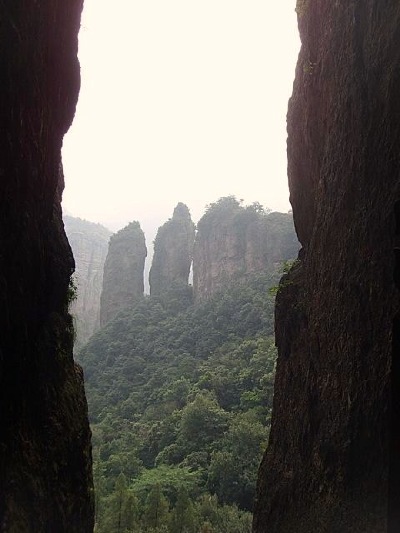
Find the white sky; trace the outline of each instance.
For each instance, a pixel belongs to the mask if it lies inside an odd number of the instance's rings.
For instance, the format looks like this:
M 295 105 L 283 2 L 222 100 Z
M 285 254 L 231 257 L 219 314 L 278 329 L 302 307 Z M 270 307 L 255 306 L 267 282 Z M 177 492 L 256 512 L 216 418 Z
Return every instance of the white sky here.
M 155 228 L 167 221 L 179 200 L 187 204 L 195 221 L 203 214 L 205 205 L 231 193 L 248 203 L 256 201 L 275 210 L 289 210 L 286 170 L 286 113 L 299 46 L 294 0 L 115 0 L 85 0 L 80 37 L 80 53 L 82 86 L 74 123 L 64 141 L 63 156 L 66 185 L 63 203 L 64 210 L 75 216 L 102 223 L 115 231 L 133 220 L 140 220 L 143 229 L 154 236 Z

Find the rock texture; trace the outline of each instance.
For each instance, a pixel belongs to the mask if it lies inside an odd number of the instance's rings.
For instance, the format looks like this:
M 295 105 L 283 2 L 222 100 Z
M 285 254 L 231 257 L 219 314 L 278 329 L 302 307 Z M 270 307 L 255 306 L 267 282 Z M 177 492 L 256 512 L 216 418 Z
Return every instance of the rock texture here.
M 235 277 L 262 271 L 279 265 L 284 261 L 296 257 L 299 247 L 295 233 L 291 214 L 277 213 L 266 214 L 260 205 L 256 204 L 245 208 L 233 197 L 225 197 L 211 205 L 198 224 L 198 230 L 195 243 L 193 265 L 193 282 L 194 296 L 197 301 L 207 299 L 217 291 L 225 284 L 232 281 Z
M 150 294 L 154 296 L 164 293 L 170 289 L 175 285 L 187 286 L 193 255 L 193 251 L 195 235 L 195 226 L 191 219 L 190 213 L 188 207 L 182 203 L 178 203 L 174 211 L 172 219 L 168 220 L 164 225 L 159 228 L 154 244 L 154 254 L 149 276 Z
M 107 257 L 104 265 L 103 286 L 100 303 L 100 325 L 102 327 L 115 317 L 118 313 L 131 305 L 144 295 L 144 268 L 147 252 L 144 234 L 138 221 L 134 221 L 111 237 Z
M 6 0 L 0 4 L 1 28 L 0 68 L 2 79 L 0 93 L 0 325 L 0 530 L 7 533 L 90 532 L 93 528 L 93 506 L 91 470 L 90 435 L 81 369 L 74 365 L 72 354 L 73 336 L 72 319 L 68 312 L 68 284 L 75 265 L 62 224 L 60 204 L 63 181 L 61 166 L 61 148 L 63 136 L 72 122 L 80 84 L 77 56 L 77 37 L 82 6 L 81 0 L 33 2 Z
M 76 352 L 86 343 L 93 333 L 100 328 L 100 297 L 102 290 L 104 265 L 107 254 L 109 240 L 112 234 L 108 229 L 101 225 L 77 218 L 65 215 L 63 219 L 66 232 L 75 260 L 75 269 L 74 278 L 77 288 L 77 299 L 71 303 L 70 311 L 74 318 L 74 324 L 76 337 L 74 348 Z
M 311 532 L 372 533 L 400 531 L 399 470 L 400 415 L 399 407 L 400 347 L 399 283 L 400 203 L 400 4 L 395 0 L 366 0 L 362 2 L 321 0 L 298 0 L 297 7 L 302 44 L 288 116 L 289 185 L 296 229 L 302 245 L 300 261 L 282 281 L 276 304 L 276 332 L 278 359 L 272 425 L 268 450 L 261 466 L 253 530 L 258 533 L 307 533 Z

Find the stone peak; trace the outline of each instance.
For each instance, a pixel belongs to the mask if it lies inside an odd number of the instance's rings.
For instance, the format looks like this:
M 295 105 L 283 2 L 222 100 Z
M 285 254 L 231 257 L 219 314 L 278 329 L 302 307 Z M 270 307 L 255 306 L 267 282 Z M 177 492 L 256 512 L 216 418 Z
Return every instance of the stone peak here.
M 191 217 L 189 209 L 185 203 L 179 202 L 174 209 L 173 215 L 172 219 L 181 219 L 183 218 L 190 219 Z

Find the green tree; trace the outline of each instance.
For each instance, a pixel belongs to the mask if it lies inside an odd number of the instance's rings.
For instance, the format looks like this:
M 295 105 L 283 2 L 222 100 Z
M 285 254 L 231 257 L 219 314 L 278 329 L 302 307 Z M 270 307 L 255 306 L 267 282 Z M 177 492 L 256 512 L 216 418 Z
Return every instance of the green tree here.
M 197 523 L 194 506 L 186 489 L 185 488 L 181 488 L 178 493 L 176 504 L 172 513 L 171 526 L 171 531 L 175 533 L 197 533 Z
M 197 450 L 201 451 L 211 444 L 215 440 L 222 436 L 228 426 L 229 414 L 221 408 L 213 397 L 210 394 L 202 393 L 196 396 L 194 400 L 185 407 L 182 412 L 181 424 L 179 436 L 186 444 L 188 452 Z
M 138 502 L 136 496 L 128 489 L 125 476 L 121 472 L 116 481 L 114 491 L 102 502 L 104 509 L 96 523 L 96 532 L 103 533 L 122 533 L 133 532 L 138 522 L 139 513 L 138 512 Z
M 117 533 L 121 533 L 123 531 L 124 513 L 124 509 L 126 501 L 128 497 L 127 485 L 125 476 L 122 472 L 118 477 L 115 484 L 115 492 L 114 496 L 115 498 L 116 517 L 115 515 L 116 523 L 116 529 Z
M 169 516 L 169 502 L 162 493 L 160 485 L 158 484 L 153 486 L 148 495 L 144 506 L 144 510 L 142 520 L 143 524 L 147 530 L 157 529 L 164 525 L 167 525 Z
M 242 415 L 235 418 L 221 443 L 221 451 L 213 452 L 209 469 L 207 485 L 210 491 L 216 494 L 222 503 L 237 504 L 243 509 L 251 511 L 255 490 L 258 466 L 265 448 L 267 433 L 262 424 L 248 416 Z
M 240 511 L 236 505 L 231 506 L 225 505 L 218 508 L 217 515 L 218 513 L 217 522 L 217 533 L 251 533 L 252 529 L 252 513 Z
M 193 497 L 198 496 L 199 474 L 187 467 L 181 466 L 171 466 L 163 464 L 152 469 L 145 469 L 138 478 L 133 481 L 131 487 L 134 492 L 140 496 L 149 492 L 156 486 L 160 487 L 161 493 L 165 495 L 170 502 L 175 502 L 178 494 L 180 490 L 185 490 Z

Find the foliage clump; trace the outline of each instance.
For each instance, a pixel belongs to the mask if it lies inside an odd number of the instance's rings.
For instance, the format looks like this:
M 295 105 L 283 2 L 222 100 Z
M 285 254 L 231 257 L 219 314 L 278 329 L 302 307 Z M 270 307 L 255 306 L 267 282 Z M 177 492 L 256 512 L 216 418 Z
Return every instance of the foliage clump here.
M 78 289 L 77 282 L 74 276 L 71 275 L 69 282 L 67 293 L 67 302 L 69 308 L 75 300 L 76 302 L 78 295 Z

